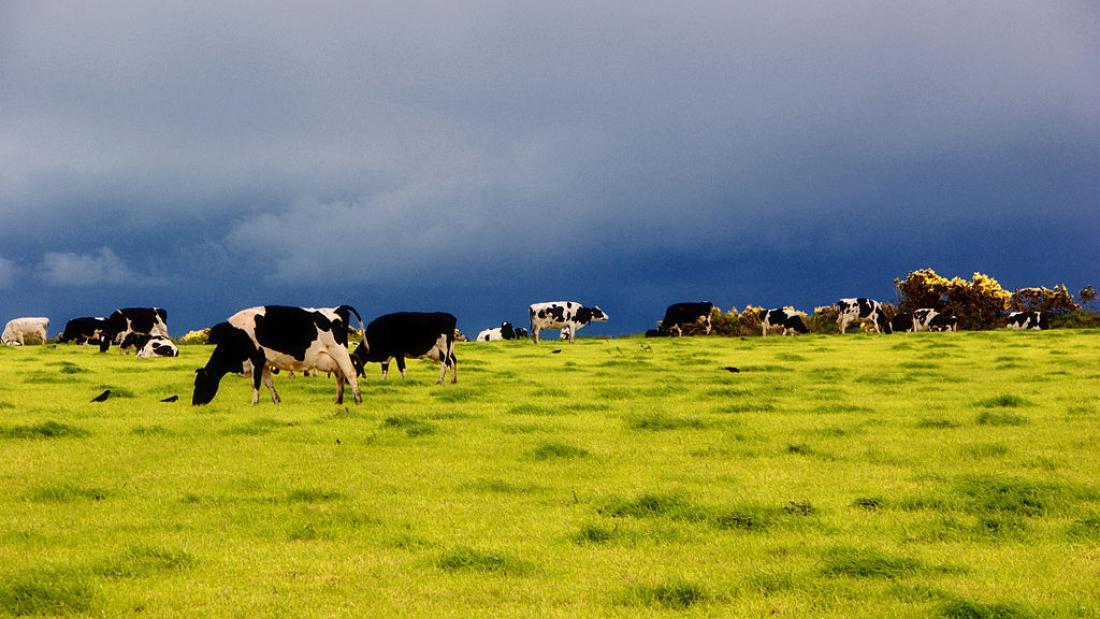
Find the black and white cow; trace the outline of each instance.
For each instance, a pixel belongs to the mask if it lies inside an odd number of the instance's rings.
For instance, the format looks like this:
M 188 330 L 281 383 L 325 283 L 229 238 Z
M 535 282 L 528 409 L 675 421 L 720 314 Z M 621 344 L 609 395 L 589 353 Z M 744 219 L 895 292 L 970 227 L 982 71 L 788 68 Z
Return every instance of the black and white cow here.
M 1010 329 L 1033 330 L 1044 330 L 1049 329 L 1049 324 L 1047 318 L 1042 312 L 1024 311 L 1017 311 L 1009 314 L 1006 327 Z
M 221 378 L 227 373 L 251 374 L 253 384 L 252 404 L 258 404 L 261 381 L 267 386 L 274 403 L 281 401 L 272 382 L 272 368 L 288 371 L 304 371 L 312 369 L 335 373 L 337 386 L 335 403 L 342 404 L 345 382 L 350 383 L 356 404 L 362 400 L 356 377 L 356 371 L 347 349 L 350 314 L 360 315 L 350 306 L 315 309 L 272 305 L 247 308 L 236 313 L 225 322 L 212 327 L 208 341 L 216 346 L 205 368 L 197 369 L 192 402 L 195 406 L 209 403 L 216 395 Z
M 536 344 L 540 341 L 539 334 L 542 329 L 561 329 L 560 338 L 573 342 L 577 330 L 593 322 L 606 322 L 609 317 L 597 306 L 589 308 L 577 302 L 566 301 L 535 303 L 528 307 L 532 331 L 532 338 Z
M 169 338 L 159 335 L 142 335 L 135 333 L 128 333 L 120 345 L 120 349 L 124 351 L 135 349 L 137 358 L 172 357 L 177 357 L 179 353 L 177 347 Z
M 714 305 L 710 302 L 681 302 L 668 306 L 661 322 L 661 329 L 672 335 L 681 336 L 685 326 L 695 326 L 703 329 L 708 336 L 712 331 L 711 316 Z
M 484 342 L 508 340 L 517 339 L 516 331 L 511 323 L 504 321 L 501 326 L 496 328 L 483 330 L 477 336 L 475 341 Z
M 524 339 L 529 337 L 529 333 L 527 329 L 522 327 L 518 328 L 514 328 L 515 338 L 518 339 Z
M 919 320 L 913 313 L 903 312 L 896 315 L 891 321 L 891 330 L 894 332 L 914 332 L 922 330 L 918 328 Z
M 380 316 L 367 325 L 364 340 L 351 355 L 357 373 L 363 376 L 366 362 L 381 362 L 383 380 L 387 378 L 390 359 L 395 359 L 402 378 L 406 378 L 405 358 L 428 358 L 440 362 L 440 374 L 435 384 L 443 383 L 448 366 L 452 372 L 452 384 L 457 382 L 456 358 L 454 354 L 454 337 L 457 320 L 452 314 L 440 312 L 431 313 L 411 312 L 400 312 Z
M 809 329 L 805 325 L 800 314 L 794 311 L 783 308 L 761 310 L 760 318 L 762 329 L 762 336 L 766 336 L 769 330 L 773 328 L 782 328 L 782 335 L 793 335 L 797 333 L 805 334 L 809 333 Z
M 154 307 L 150 308 L 124 308 L 116 310 L 106 319 L 104 329 L 104 336 L 101 340 L 100 351 L 106 351 L 112 342 L 120 345 L 128 334 L 133 333 L 140 335 L 160 335 L 169 338 L 168 329 L 166 324 L 167 314 L 165 309 Z
M 864 319 L 870 319 L 874 329 L 877 333 L 891 333 L 891 326 L 879 302 L 868 298 L 844 298 L 837 301 L 838 315 L 837 322 L 840 334 L 844 334 L 848 325 L 854 322 L 858 322 Z
M 36 337 L 43 343 L 47 341 L 49 320 L 45 317 L 19 317 L 7 322 L 0 336 L 0 342 L 9 346 L 21 346 L 25 344 L 25 337 Z
M 958 328 L 958 318 L 953 315 L 948 315 L 937 313 L 929 319 L 927 325 L 927 330 L 941 332 L 946 331 L 955 332 Z
M 941 313 L 932 308 L 920 308 L 913 311 L 912 314 L 914 322 L 915 331 L 928 331 L 932 320 Z
M 62 333 L 58 338 L 59 343 L 73 342 L 79 345 L 89 344 L 100 345 L 105 338 L 104 334 L 106 329 L 106 319 L 102 317 L 80 317 L 68 320 Z

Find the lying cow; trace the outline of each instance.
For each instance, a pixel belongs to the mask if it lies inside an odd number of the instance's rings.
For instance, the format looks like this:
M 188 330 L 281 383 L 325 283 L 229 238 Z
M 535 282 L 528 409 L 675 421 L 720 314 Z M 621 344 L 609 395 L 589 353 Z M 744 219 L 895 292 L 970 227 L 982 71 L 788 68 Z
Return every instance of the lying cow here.
M 1047 318 L 1042 312 L 1024 311 L 1017 311 L 1009 314 L 1006 327 L 1009 329 L 1034 330 L 1044 330 L 1049 329 L 1049 324 Z
M 281 402 L 272 382 L 272 368 L 288 371 L 303 371 L 313 369 L 335 373 L 337 386 L 335 403 L 342 404 L 345 382 L 350 383 L 355 403 L 362 401 L 356 377 L 356 371 L 347 349 L 350 313 L 360 314 L 349 306 L 315 309 L 272 305 L 249 308 L 238 312 L 222 323 L 211 328 L 209 342 L 216 345 L 206 367 L 196 370 L 192 405 L 208 404 L 216 395 L 221 378 L 229 372 L 250 374 L 253 380 L 252 404 L 258 404 L 261 380 L 268 388 L 274 403 Z
M 448 366 L 452 372 L 452 384 L 457 382 L 456 358 L 454 354 L 454 337 L 457 319 L 450 313 L 441 313 L 401 312 L 380 316 L 367 325 L 364 340 L 351 355 L 357 375 L 363 375 L 366 363 L 373 362 L 381 363 L 383 381 L 387 378 L 390 359 L 395 359 L 403 381 L 406 377 L 405 357 L 426 358 L 440 362 L 440 372 L 436 384 L 443 383 Z
M 876 333 L 891 333 L 891 326 L 879 302 L 875 300 L 864 298 L 845 298 L 837 301 L 838 315 L 837 322 L 840 334 L 844 334 L 848 325 L 866 319 L 870 320 Z
M 592 322 L 606 322 L 609 317 L 597 306 L 590 308 L 576 302 L 560 301 L 556 302 L 535 303 L 529 306 L 529 312 L 533 339 L 536 344 L 540 341 L 539 334 L 542 329 L 560 329 L 560 339 L 567 339 L 570 343 L 574 342 L 576 331 Z
M 116 310 L 106 319 L 103 331 L 105 337 L 101 339 L 100 350 L 106 351 L 111 343 L 120 344 L 131 333 L 139 335 L 160 335 L 169 338 L 168 329 L 166 323 L 167 315 L 166 310 L 154 307 L 152 308 L 124 308 Z
M 761 318 L 762 336 L 766 337 L 769 330 L 775 328 L 782 328 L 782 333 L 784 336 L 798 333 L 805 334 L 809 333 L 809 329 L 805 325 L 800 314 L 792 310 L 776 308 L 778 309 L 761 310 Z
M 517 339 L 516 331 L 511 323 L 504 321 L 501 326 L 496 328 L 483 330 L 477 336 L 475 341 L 482 342 L 499 341 Z
M 37 337 L 42 343 L 46 342 L 49 320 L 45 317 L 19 317 L 7 322 L 0 337 L 0 342 L 9 346 L 21 346 L 25 344 L 24 337 Z
M 946 331 L 955 332 L 958 328 L 958 318 L 953 315 L 948 315 L 937 313 L 927 322 L 927 330 L 941 332 Z
M 684 302 L 682 303 L 675 303 L 667 307 L 661 323 L 661 329 L 672 335 L 681 336 L 685 326 L 695 326 L 703 329 L 708 336 L 712 331 L 711 316 L 714 305 L 710 302 Z
M 73 342 L 78 345 L 91 344 L 101 346 L 106 328 L 106 319 L 102 317 L 81 317 L 69 320 L 66 324 L 62 334 L 57 338 L 59 343 Z
M 516 339 L 525 339 L 529 337 L 529 333 L 527 329 L 519 327 L 521 328 L 514 328 L 514 331 Z
M 918 320 L 913 313 L 903 312 L 896 315 L 891 321 L 891 330 L 894 332 L 915 332 L 919 330 L 918 326 L 919 324 Z
M 134 349 L 138 358 L 171 357 L 177 357 L 179 353 L 177 347 L 169 338 L 159 335 L 142 335 L 129 332 L 120 345 L 120 350 L 125 352 Z

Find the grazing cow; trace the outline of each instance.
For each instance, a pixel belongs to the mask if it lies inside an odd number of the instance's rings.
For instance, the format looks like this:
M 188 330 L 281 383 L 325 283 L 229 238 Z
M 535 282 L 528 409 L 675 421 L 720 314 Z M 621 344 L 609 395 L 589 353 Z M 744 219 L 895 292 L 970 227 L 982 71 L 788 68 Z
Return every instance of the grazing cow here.
M 591 308 L 583 306 L 581 303 L 568 301 L 537 303 L 529 306 L 529 310 L 532 332 L 532 338 L 536 344 L 540 341 L 539 334 L 542 329 L 561 329 L 560 339 L 567 339 L 571 343 L 575 340 L 575 331 L 592 322 L 606 322 L 609 317 L 597 305 Z
M 516 332 L 511 322 L 503 321 L 500 327 L 484 330 L 479 333 L 475 341 L 482 342 L 509 340 L 518 338 Z
M 955 332 L 958 328 L 958 318 L 953 315 L 948 315 L 937 313 L 929 319 L 927 326 L 927 330 L 940 332 L 945 331 Z
M 209 342 L 216 345 L 206 366 L 197 370 L 192 401 L 193 405 L 208 404 L 216 395 L 221 378 L 228 372 L 250 374 L 253 380 L 252 404 L 258 404 L 261 381 L 267 386 L 275 404 L 280 402 L 271 377 L 273 368 L 289 371 L 303 371 L 313 369 L 335 373 L 337 386 L 335 403 L 342 404 L 345 382 L 350 383 L 356 404 L 362 401 L 356 377 L 356 371 L 347 349 L 350 314 L 360 315 L 354 309 L 346 305 L 335 308 L 308 309 L 297 307 L 270 305 L 241 310 L 222 323 L 211 328 Z
M 783 335 L 793 335 L 796 333 L 806 334 L 810 332 L 805 325 L 800 315 L 796 311 L 785 309 L 761 310 L 760 314 L 762 330 L 762 336 L 766 336 L 769 329 L 781 327 Z
M 3 344 L 10 346 L 21 346 L 25 344 L 24 338 L 28 336 L 37 337 L 42 343 L 46 342 L 49 319 L 45 317 L 23 317 L 13 319 L 7 322 L 0 337 Z
M 160 335 L 169 338 L 168 329 L 166 323 L 167 315 L 166 310 L 154 307 L 152 308 L 124 308 L 116 310 L 105 320 L 104 334 L 100 347 L 101 351 L 106 351 L 112 343 L 121 344 L 128 334 L 133 333 L 140 335 Z
M 79 345 L 89 344 L 100 345 L 105 338 L 106 319 L 102 317 L 80 317 L 68 321 L 63 332 L 58 338 L 58 343 L 73 342 Z
M 891 322 L 891 328 L 893 332 L 914 332 L 918 331 L 919 319 L 912 313 L 904 312 L 896 315 Z
M 708 336 L 712 331 L 711 316 L 714 305 L 710 302 L 685 302 L 681 303 L 675 303 L 667 307 L 660 327 L 671 335 L 675 332 L 675 336 L 682 336 L 684 326 L 696 326 L 704 329 Z
M 160 335 L 141 335 L 134 333 L 128 333 L 120 345 L 120 350 L 127 351 L 132 348 L 136 350 L 137 358 L 170 357 L 177 357 L 179 353 L 177 347 L 170 339 Z
M 845 298 L 837 301 L 838 313 L 837 322 L 840 334 L 844 334 L 849 324 L 865 319 L 871 319 L 874 330 L 878 333 L 891 333 L 891 326 L 879 302 L 875 300 L 864 298 Z
M 367 325 L 364 340 L 353 352 L 352 358 L 357 374 L 363 375 L 366 362 L 381 362 L 383 381 L 387 378 L 390 359 L 395 359 L 403 381 L 406 377 L 405 357 L 428 358 L 440 362 L 440 374 L 435 384 L 443 383 L 448 365 L 452 372 L 452 384 L 457 382 L 456 358 L 454 354 L 454 336 L 457 320 L 451 313 L 441 313 L 401 312 L 380 316 Z
M 1049 329 L 1049 324 L 1045 315 L 1041 312 L 1037 312 L 1029 311 L 1025 312 L 1017 311 L 1009 314 L 1006 327 L 1010 329 L 1035 330 L 1044 330 Z

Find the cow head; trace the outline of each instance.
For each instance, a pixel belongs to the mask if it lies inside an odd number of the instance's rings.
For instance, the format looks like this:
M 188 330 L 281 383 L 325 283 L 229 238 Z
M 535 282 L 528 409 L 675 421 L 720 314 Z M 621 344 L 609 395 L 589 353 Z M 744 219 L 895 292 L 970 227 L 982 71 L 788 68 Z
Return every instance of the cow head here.
M 591 316 L 590 320 L 593 322 L 605 322 L 609 320 L 609 316 L 601 310 L 598 306 L 593 306 L 595 307 L 590 308 Z
M 516 332 L 512 324 L 506 321 L 502 321 L 500 329 L 502 338 L 506 340 L 516 339 Z
M 254 369 L 264 367 L 265 361 L 246 332 L 227 323 L 218 324 L 211 328 L 208 342 L 216 345 L 211 357 L 205 367 L 196 370 L 196 374 L 192 401 L 192 405 L 204 405 L 212 401 L 216 394 L 222 377 L 228 372 L 243 373 L 246 368 L 246 362 L 250 362 Z

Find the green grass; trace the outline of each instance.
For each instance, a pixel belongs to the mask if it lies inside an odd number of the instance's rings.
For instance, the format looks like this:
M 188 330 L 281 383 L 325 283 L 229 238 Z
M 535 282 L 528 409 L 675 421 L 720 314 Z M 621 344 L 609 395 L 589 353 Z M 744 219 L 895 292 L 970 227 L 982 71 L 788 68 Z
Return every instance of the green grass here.
M 434 385 L 438 364 L 410 360 L 407 380 L 380 381 L 376 366 L 362 382 L 364 403 L 334 406 L 331 379 L 274 377 L 284 403 L 251 405 L 250 381 L 229 374 L 212 405 L 189 406 L 194 372 L 211 354 L 206 346 L 182 346 L 180 358 L 145 360 L 73 346 L 0 348 L 0 592 L 0 616 L 163 616 L 826 617 L 1100 617 L 1100 592 L 1095 585 L 1100 537 L 1100 331 L 1055 331 L 748 338 L 588 339 L 536 347 L 528 342 L 459 345 L 460 384 Z M 113 395 L 102 404 L 88 401 L 109 387 Z

